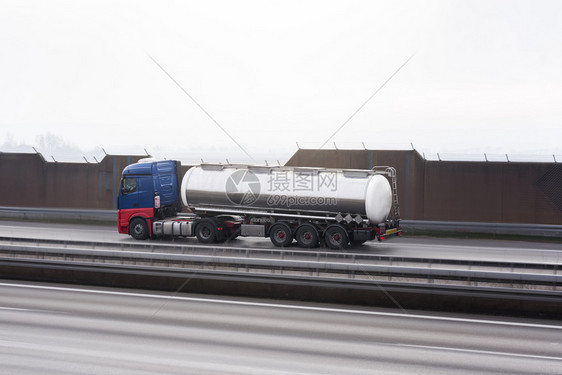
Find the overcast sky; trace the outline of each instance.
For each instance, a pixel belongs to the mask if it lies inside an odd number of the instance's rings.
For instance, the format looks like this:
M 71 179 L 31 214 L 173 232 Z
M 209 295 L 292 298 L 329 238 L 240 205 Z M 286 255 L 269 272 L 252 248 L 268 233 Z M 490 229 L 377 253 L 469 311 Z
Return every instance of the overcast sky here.
M 88 151 L 103 147 L 110 152 L 144 150 L 167 158 L 182 152 L 193 158 L 247 160 L 248 156 L 173 82 L 151 57 L 255 159 L 284 160 L 297 149 L 296 141 L 303 147 L 320 147 L 392 74 L 397 73 L 333 138 L 325 148 L 363 148 L 405 148 L 412 143 L 420 152 L 495 153 L 562 155 L 562 1 L 114 1 L 44 1 L 0 0 L 0 146 L 0 150 L 20 144 L 48 147 L 52 143 Z M 398 68 L 413 55 L 410 61 L 397 72 Z

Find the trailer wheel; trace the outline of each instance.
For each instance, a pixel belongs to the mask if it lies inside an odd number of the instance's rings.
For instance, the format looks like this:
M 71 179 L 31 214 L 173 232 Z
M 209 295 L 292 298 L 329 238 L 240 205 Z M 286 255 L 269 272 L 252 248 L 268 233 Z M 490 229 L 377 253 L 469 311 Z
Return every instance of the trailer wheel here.
M 327 246 L 331 249 L 335 249 L 337 250 L 344 249 L 348 246 L 349 242 L 349 237 L 345 228 L 339 224 L 335 224 L 330 226 L 326 229 L 324 238 Z
M 217 239 L 217 231 L 216 226 L 213 222 L 204 220 L 199 223 L 196 227 L 195 232 L 197 238 L 199 242 L 204 243 L 214 243 Z
M 275 246 L 280 247 L 288 247 L 292 243 L 293 237 L 290 227 L 284 223 L 276 223 L 271 227 L 270 232 L 270 237 L 271 241 Z
M 303 224 L 299 226 L 296 232 L 295 238 L 299 246 L 305 248 L 313 248 L 317 246 L 319 239 L 319 235 L 317 229 L 313 225 L 309 224 Z
M 132 237 L 137 240 L 146 240 L 148 237 L 148 227 L 147 223 L 144 219 L 140 218 L 134 218 L 136 219 L 132 220 L 129 226 L 129 232 Z

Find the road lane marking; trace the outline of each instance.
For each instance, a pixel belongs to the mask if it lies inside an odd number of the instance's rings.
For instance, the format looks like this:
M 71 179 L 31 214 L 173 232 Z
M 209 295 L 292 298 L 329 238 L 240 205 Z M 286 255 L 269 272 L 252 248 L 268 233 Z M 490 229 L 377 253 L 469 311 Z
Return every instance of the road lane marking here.
M 518 358 L 530 359 L 549 360 L 562 361 L 562 357 L 557 357 L 537 355 L 516 353 L 503 352 L 471 349 L 456 348 L 448 347 L 432 346 L 409 344 L 389 344 L 391 345 L 399 347 L 434 350 L 476 354 L 513 357 Z
M 67 312 L 52 310 L 32 309 L 21 308 L 7 307 L 1 307 L 0 305 L 0 311 L 7 311 L 26 312 L 33 312 L 46 313 L 67 314 Z
M 0 307 L 0 310 L 17 311 L 28 312 L 33 311 L 35 310 L 19 308 L 4 307 Z

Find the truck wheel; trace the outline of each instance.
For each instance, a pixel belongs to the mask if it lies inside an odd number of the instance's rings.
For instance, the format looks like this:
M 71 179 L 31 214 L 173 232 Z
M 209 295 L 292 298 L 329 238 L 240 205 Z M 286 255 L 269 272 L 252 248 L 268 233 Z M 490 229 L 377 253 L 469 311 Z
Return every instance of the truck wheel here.
M 338 250 L 343 249 L 347 247 L 349 243 L 349 237 L 346 230 L 343 226 L 337 224 L 328 227 L 325 232 L 325 236 L 324 236 L 326 244 L 330 249 L 334 249 Z
M 287 224 L 283 223 L 276 223 L 271 227 L 270 232 L 270 237 L 271 241 L 275 246 L 280 247 L 288 247 L 292 242 L 293 238 L 292 233 L 290 228 Z
M 304 224 L 299 226 L 296 232 L 295 238 L 299 246 L 305 248 L 313 248 L 318 245 L 319 237 L 318 232 L 314 226 L 310 224 Z
M 129 228 L 129 232 L 132 237 L 137 240 L 144 240 L 148 238 L 148 227 L 147 223 L 144 219 L 140 218 L 135 218 L 130 224 Z
M 197 226 L 195 232 L 197 238 L 199 242 L 204 243 L 212 243 L 216 241 L 217 237 L 217 231 L 216 226 L 213 222 L 209 221 L 201 221 Z

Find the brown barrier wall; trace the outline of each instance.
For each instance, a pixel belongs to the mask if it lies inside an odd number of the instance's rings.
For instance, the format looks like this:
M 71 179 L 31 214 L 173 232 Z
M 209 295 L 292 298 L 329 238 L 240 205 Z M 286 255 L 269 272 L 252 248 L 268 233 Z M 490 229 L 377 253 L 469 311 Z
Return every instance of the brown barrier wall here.
M 424 201 L 433 207 L 425 212 L 424 220 L 456 220 L 461 217 L 463 221 L 562 224 L 562 166 L 555 163 L 524 163 L 426 162 L 424 185 Z
M 427 161 L 416 151 L 338 150 L 307 150 L 301 149 L 286 164 L 292 166 L 306 166 L 340 168 L 368 169 L 374 166 L 394 166 L 397 170 L 401 217 L 405 219 L 447 221 L 504 222 L 513 223 L 562 224 L 562 163 L 470 162 Z M 125 166 L 146 156 L 116 156 L 108 155 L 98 163 L 58 163 L 46 162 L 40 154 L 0 153 L 0 206 L 82 208 L 107 209 L 115 208 L 121 173 Z
M 146 156 L 117 156 L 107 155 L 98 163 L 78 163 L 46 162 L 40 154 L 30 154 L 0 153 L 0 206 L 23 207 L 91 208 L 96 209 L 109 209 L 116 208 L 116 202 L 121 174 L 124 167 Z

